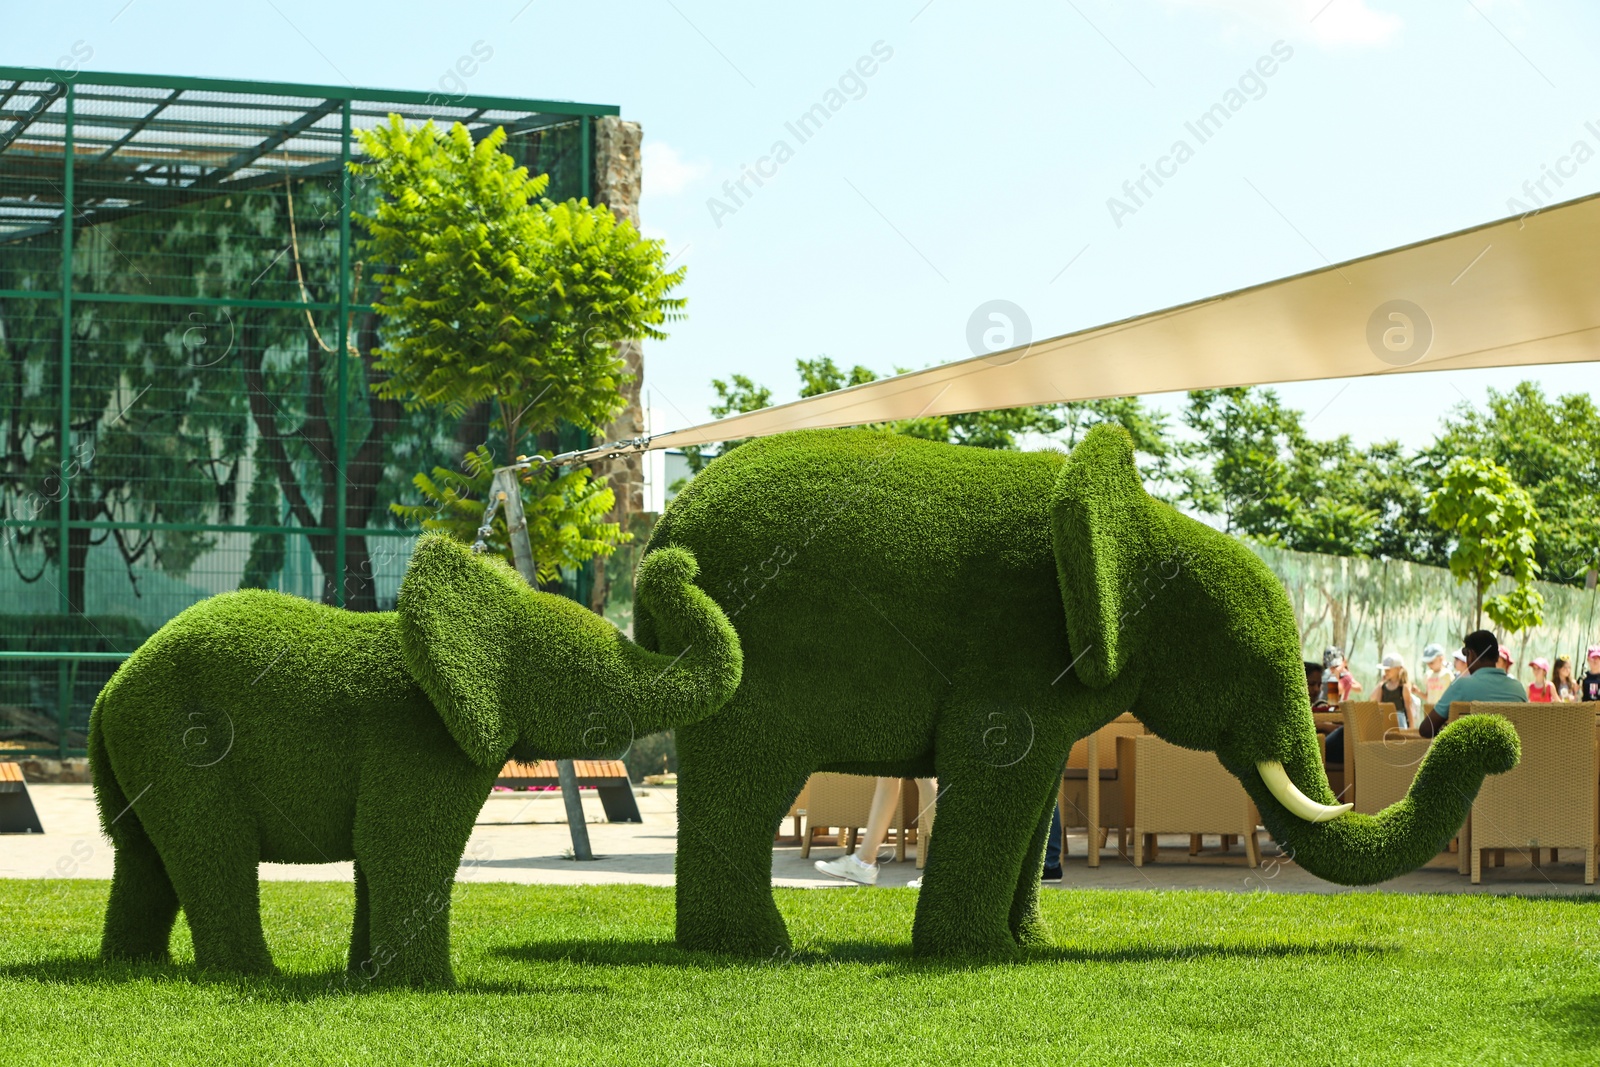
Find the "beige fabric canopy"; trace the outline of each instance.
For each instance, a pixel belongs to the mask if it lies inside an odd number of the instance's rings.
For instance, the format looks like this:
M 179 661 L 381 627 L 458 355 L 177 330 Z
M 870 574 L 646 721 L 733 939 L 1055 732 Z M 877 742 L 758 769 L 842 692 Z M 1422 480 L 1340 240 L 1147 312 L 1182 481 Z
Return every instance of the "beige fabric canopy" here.
M 781 432 L 1077 400 L 1205 388 L 1485 367 L 1600 360 L 1600 199 L 1597 195 L 1190 304 L 654 436 L 648 448 L 670 448 Z

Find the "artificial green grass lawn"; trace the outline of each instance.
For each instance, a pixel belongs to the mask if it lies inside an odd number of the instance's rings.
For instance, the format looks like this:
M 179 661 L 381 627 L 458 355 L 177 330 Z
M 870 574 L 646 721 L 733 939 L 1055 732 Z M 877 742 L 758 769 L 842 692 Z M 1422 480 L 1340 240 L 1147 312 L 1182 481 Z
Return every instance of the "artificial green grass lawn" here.
M 914 890 L 776 891 L 796 945 L 794 956 L 760 964 L 679 952 L 672 943 L 673 890 L 638 886 L 578 887 L 461 884 L 455 890 L 453 938 L 457 991 L 349 993 L 329 989 L 342 970 L 353 892 L 344 884 L 267 882 L 262 890 L 266 931 L 283 977 L 245 980 L 198 976 L 181 917 L 172 966 L 102 966 L 95 958 L 108 883 L 91 880 L 0 881 L 0 1061 L 42 1063 L 565 1063 L 583 1065 L 819 1062 L 1104 1063 L 1596 1063 L 1600 1056 L 1600 900 L 1564 898 L 1051 890 L 1043 898 L 1056 943 L 1014 964 L 959 966 L 917 962 L 908 955 Z

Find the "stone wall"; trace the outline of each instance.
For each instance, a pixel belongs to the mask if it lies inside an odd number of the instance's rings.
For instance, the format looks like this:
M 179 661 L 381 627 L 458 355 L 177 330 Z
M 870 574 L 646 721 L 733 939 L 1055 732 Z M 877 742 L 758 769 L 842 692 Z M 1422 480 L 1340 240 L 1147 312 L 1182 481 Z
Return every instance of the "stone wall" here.
M 595 175 L 594 201 L 606 204 L 616 215 L 638 226 L 642 177 L 641 154 L 642 130 L 640 124 L 605 115 L 594 121 Z M 608 518 L 628 529 L 630 517 L 644 509 L 644 471 L 642 455 L 633 455 L 591 464 L 594 473 L 608 478 L 617 502 Z M 618 345 L 630 380 L 623 388 L 626 405 L 602 436 L 606 442 L 639 436 L 646 432 L 642 400 L 642 345 L 636 340 Z M 599 611 L 607 596 L 604 568 L 597 566 L 591 606 Z

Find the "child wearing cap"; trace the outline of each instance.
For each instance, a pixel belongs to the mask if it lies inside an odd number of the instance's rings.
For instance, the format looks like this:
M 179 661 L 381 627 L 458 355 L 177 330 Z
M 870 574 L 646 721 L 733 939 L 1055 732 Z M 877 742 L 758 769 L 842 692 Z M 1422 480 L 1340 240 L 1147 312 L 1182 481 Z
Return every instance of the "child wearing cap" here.
M 1579 684 L 1580 699 L 1585 702 L 1600 701 L 1600 644 L 1587 648 L 1587 661 L 1588 669 Z
M 1388 703 L 1396 708 L 1397 724 L 1402 729 L 1407 728 L 1412 720 L 1410 687 L 1403 658 L 1394 654 L 1387 654 L 1379 666 L 1381 678 L 1373 699 L 1380 703 Z
M 1436 703 L 1445 690 L 1455 679 L 1455 674 L 1447 668 L 1444 648 L 1436 643 L 1431 643 L 1423 650 L 1423 658 L 1426 669 L 1424 679 L 1423 694 L 1425 703 L 1431 706 Z
M 1336 646 L 1331 646 L 1325 649 L 1323 658 L 1325 682 L 1337 682 L 1340 702 L 1348 701 L 1354 694 L 1362 692 L 1362 686 L 1348 669 L 1342 650 Z
M 1542 657 L 1531 660 L 1529 665 L 1534 675 L 1534 681 L 1528 685 L 1528 701 L 1533 702 L 1553 703 L 1557 701 L 1556 687 L 1548 680 L 1549 662 Z

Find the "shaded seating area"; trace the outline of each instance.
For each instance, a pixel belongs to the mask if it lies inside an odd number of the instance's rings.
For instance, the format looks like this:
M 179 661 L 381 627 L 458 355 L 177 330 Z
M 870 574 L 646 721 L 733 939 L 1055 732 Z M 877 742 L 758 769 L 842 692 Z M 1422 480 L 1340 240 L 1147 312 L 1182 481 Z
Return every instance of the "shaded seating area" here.
M 639 823 L 643 821 L 633 792 L 626 766 L 621 760 L 575 760 L 574 765 L 578 786 L 595 788 L 608 822 L 630 822 Z M 506 788 L 559 787 L 556 761 L 543 760 L 531 763 L 507 762 L 501 770 L 494 784 Z
M 1182 834 L 1189 838 L 1188 855 L 1200 855 L 1205 835 L 1217 835 L 1220 853 L 1228 853 L 1239 838 L 1244 841 L 1246 861 L 1252 866 L 1259 864 L 1258 829 L 1259 817 L 1240 784 L 1222 766 L 1213 754 L 1184 749 L 1154 737 L 1134 715 L 1126 712 L 1073 746 L 1064 769 L 1059 796 L 1063 832 L 1078 830 L 1087 836 L 1087 866 L 1097 869 L 1111 830 L 1116 830 L 1118 855 L 1140 866 L 1159 857 L 1158 834 Z M 1135 851 L 1130 855 L 1128 841 L 1131 834 Z M 1064 839 L 1063 858 L 1069 853 Z
M 1057 799 L 1063 830 L 1062 861 L 1069 855 L 1066 833 L 1087 835 L 1087 867 L 1098 868 L 1112 829 L 1117 832 L 1117 854 L 1138 868 L 1161 857 L 1159 835 L 1188 837 L 1188 856 L 1228 854 L 1237 841 L 1250 868 L 1260 866 L 1260 815 L 1245 790 L 1212 753 L 1182 748 L 1151 734 L 1135 716 L 1125 713 L 1076 743 L 1065 761 Z M 1593 704 L 1455 703 L 1450 720 L 1469 714 L 1497 714 L 1509 719 L 1522 739 L 1522 761 L 1515 770 L 1485 780 L 1460 837 L 1448 849 L 1459 852 L 1458 871 L 1480 885 L 1485 867 L 1502 867 L 1507 850 L 1527 856 L 1534 867 L 1584 857 L 1584 884 L 1594 884 L 1600 849 L 1600 715 Z M 1433 741 L 1412 728 L 1400 728 L 1393 705 L 1351 700 L 1318 716 L 1319 733 L 1334 725 L 1343 726 L 1344 766 L 1326 767 L 1333 792 L 1360 814 L 1376 814 L 1405 798 Z M 852 851 L 868 820 L 876 779 L 866 776 L 820 772 L 810 777 L 788 813 L 794 836 L 779 843 L 798 843 L 804 857 L 820 837 Z M 934 809 L 919 813 L 916 781 L 905 779 L 890 831 L 898 861 L 914 850 L 917 867 L 925 865 Z M 1216 852 L 1202 846 L 1211 834 L 1219 841 Z

